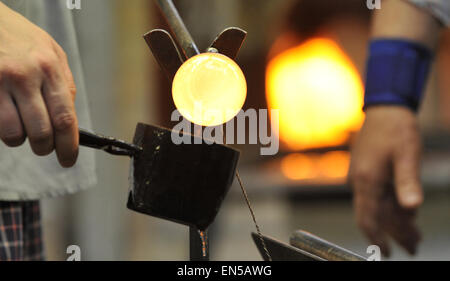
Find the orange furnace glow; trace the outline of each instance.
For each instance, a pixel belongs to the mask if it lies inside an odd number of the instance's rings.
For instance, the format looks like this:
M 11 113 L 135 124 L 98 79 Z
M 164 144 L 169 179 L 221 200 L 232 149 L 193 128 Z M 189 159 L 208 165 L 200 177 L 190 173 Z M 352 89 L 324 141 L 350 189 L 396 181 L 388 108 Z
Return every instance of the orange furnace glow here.
M 280 165 L 283 175 L 292 180 L 297 180 L 326 179 L 341 179 L 347 176 L 350 161 L 350 157 L 348 151 L 331 151 L 323 154 L 318 153 L 312 154 L 292 153 L 282 158 Z
M 363 84 L 358 72 L 351 61 L 335 42 L 329 39 L 317 38 L 305 42 L 299 46 L 287 50 L 274 57 L 269 63 L 266 70 L 266 93 L 269 108 L 279 109 L 279 138 L 292 150 L 298 150 L 321 147 L 342 145 L 347 141 L 350 132 L 359 130 L 364 118 L 362 110 L 363 100 Z

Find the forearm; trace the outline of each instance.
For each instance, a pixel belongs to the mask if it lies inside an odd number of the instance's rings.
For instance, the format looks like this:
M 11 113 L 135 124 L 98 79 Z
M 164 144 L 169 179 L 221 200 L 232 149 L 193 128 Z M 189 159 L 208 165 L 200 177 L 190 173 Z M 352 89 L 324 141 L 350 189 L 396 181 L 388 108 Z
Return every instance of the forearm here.
M 406 106 L 416 113 L 419 108 L 425 86 L 440 32 L 441 26 L 438 20 L 426 10 L 419 8 L 405 0 L 385 0 L 381 9 L 377 11 L 373 19 L 372 40 L 369 45 L 369 53 L 366 71 L 366 86 L 364 100 L 364 109 L 376 105 L 391 105 Z
M 10 10 L 11 9 L 4 4 L 1 0 L 0 3 L 0 24 L 4 25 L 3 24 L 4 20 Z
M 19 17 L 19 18 L 24 19 L 22 15 L 18 13 L 5 4 L 0 0 L 0 28 L 4 29 L 8 27 L 8 25 L 15 24 L 15 20 Z
M 12 11 L 11 9 L 0 0 L 0 20 L 3 18 L 1 17 L 7 14 L 7 13 Z
M 420 178 L 421 141 L 415 112 L 418 110 L 432 59 L 432 54 L 439 38 L 440 24 L 431 14 L 403 0 L 383 0 L 382 8 L 375 13 L 366 71 L 366 85 L 364 101 L 366 112 L 366 118 L 357 140 L 352 147 L 352 157 L 349 175 L 349 182 L 354 188 L 354 204 L 358 224 L 373 244 L 377 244 L 385 255 L 389 254 L 388 235 L 411 253 L 415 253 L 421 235 L 415 225 L 415 213 L 424 200 Z
M 437 43 L 441 27 L 441 25 L 438 20 L 425 10 L 417 7 L 403 0 L 384 0 L 383 3 L 382 9 L 376 11 L 374 17 L 372 29 L 372 38 L 399 38 L 414 41 L 423 44 L 429 48 L 434 49 Z

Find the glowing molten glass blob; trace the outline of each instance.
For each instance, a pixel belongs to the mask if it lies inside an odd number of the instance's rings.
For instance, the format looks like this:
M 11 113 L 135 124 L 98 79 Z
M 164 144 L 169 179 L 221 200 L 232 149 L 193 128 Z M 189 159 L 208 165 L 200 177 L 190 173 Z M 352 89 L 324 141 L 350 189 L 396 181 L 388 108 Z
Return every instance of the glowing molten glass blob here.
M 173 80 L 172 91 L 173 98 L 175 105 L 181 114 L 187 119 L 193 123 L 204 126 L 215 126 L 225 123 L 234 117 L 242 107 L 246 98 L 247 87 L 245 78 L 243 73 L 239 66 L 231 59 L 223 55 L 215 53 L 204 53 L 195 56 L 186 61 L 178 70 Z
M 266 70 L 266 91 L 269 108 L 279 109 L 280 137 L 289 148 L 294 150 L 341 145 L 347 141 L 351 131 L 357 131 L 362 124 L 364 116 L 362 111 L 363 99 L 363 85 L 358 72 L 349 59 L 336 43 L 328 39 L 316 38 L 308 41 L 297 47 L 286 50 L 272 59 L 269 63 Z

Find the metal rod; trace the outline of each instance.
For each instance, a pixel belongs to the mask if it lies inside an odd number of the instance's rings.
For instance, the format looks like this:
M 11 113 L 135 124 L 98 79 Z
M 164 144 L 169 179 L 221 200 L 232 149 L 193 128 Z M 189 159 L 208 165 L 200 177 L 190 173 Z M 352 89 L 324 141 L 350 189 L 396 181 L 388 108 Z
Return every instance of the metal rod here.
M 350 251 L 305 231 L 297 230 L 291 236 L 290 240 L 290 244 L 295 247 L 329 261 L 365 261 L 366 259 Z
M 195 43 L 186 27 L 175 6 L 171 0 L 156 0 L 156 1 L 164 16 L 167 22 L 175 36 L 175 40 L 178 42 L 181 47 L 183 52 L 187 58 L 194 56 L 200 53 Z
M 190 261 L 209 261 L 209 241 L 207 231 L 206 229 L 201 231 L 195 227 L 190 226 L 189 229 L 190 253 Z M 194 136 L 202 136 L 203 130 L 203 126 L 194 125 Z
M 209 261 L 209 243 L 208 239 L 207 230 L 201 231 L 197 229 L 194 227 L 189 227 L 190 249 L 190 261 Z
M 79 144 L 82 146 L 88 147 L 105 151 L 105 152 L 116 155 L 122 155 L 133 156 L 142 151 L 142 147 L 137 146 L 137 145 L 120 140 L 115 138 L 94 133 L 87 131 L 83 129 L 79 128 Z

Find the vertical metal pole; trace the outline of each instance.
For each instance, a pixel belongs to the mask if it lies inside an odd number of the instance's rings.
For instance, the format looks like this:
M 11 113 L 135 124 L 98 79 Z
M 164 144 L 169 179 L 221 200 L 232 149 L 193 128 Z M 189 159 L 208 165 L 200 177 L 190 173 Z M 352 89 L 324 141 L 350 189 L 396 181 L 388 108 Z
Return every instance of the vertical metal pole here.
M 176 8 L 171 0 L 156 0 L 156 1 L 175 36 L 175 38 L 182 48 L 183 53 L 185 54 L 186 58 L 189 58 L 196 55 L 200 53 L 189 32 L 183 22 Z
M 209 261 L 209 243 L 207 233 L 207 231 L 200 231 L 194 227 L 190 227 L 189 229 L 190 245 L 190 261 Z
M 173 0 L 155 0 L 159 7 L 174 35 L 175 39 L 181 47 L 185 58 L 189 58 L 200 53 L 196 45 L 172 1 Z M 209 250 L 207 230 L 201 231 L 194 227 L 189 227 L 190 247 L 190 261 L 209 261 Z

